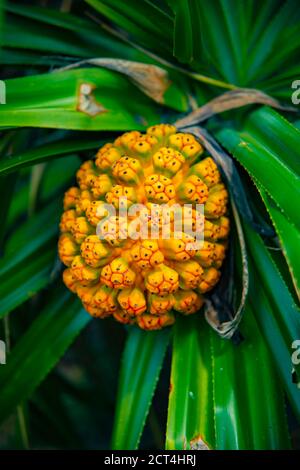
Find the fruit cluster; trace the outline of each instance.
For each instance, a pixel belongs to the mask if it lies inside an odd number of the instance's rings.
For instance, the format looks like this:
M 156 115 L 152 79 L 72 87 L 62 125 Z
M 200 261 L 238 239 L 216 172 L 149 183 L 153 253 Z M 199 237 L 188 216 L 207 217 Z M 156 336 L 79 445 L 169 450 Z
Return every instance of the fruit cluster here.
M 203 294 L 212 289 L 219 280 L 221 266 L 224 259 L 229 228 L 227 213 L 228 194 L 216 165 L 210 156 L 202 158 L 203 148 L 192 134 L 178 133 L 173 125 L 161 124 L 149 128 L 145 134 L 135 131 L 125 133 L 116 139 L 114 143 L 107 143 L 98 152 L 95 159 L 83 163 L 77 173 L 78 187 L 72 187 L 64 195 L 64 210 L 60 224 L 61 233 L 58 245 L 60 258 L 67 267 L 62 275 L 65 285 L 80 298 L 86 310 L 94 317 L 103 318 L 110 316 L 123 323 L 135 323 L 143 329 L 157 329 L 174 323 L 177 313 L 185 315 L 197 312 L 203 304 Z M 178 234 L 169 219 L 173 232 L 170 238 L 134 237 L 129 228 L 138 215 L 130 215 L 130 208 L 139 203 L 150 210 L 152 215 L 157 209 L 157 217 L 149 217 L 148 224 L 156 227 L 160 235 L 165 222 L 159 210 L 162 204 L 171 207 L 175 204 L 189 204 L 191 224 L 195 226 L 196 204 L 204 204 L 203 232 L 204 241 L 200 249 L 191 249 L 191 237 L 184 232 Z M 116 214 L 110 216 L 105 208 L 107 203 L 115 208 Z M 124 209 L 128 210 L 128 218 L 122 216 Z

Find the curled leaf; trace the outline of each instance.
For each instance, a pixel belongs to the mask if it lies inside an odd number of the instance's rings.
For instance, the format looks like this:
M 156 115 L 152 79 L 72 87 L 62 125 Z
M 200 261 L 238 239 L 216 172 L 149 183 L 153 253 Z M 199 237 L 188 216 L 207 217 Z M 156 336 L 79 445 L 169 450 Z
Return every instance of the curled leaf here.
M 228 91 L 218 96 L 181 119 L 177 120 L 174 124 L 178 127 L 185 127 L 194 125 L 208 119 L 209 118 L 214 115 L 220 113 L 233 109 L 242 107 L 251 104 L 261 104 L 288 111 L 298 111 L 295 107 L 288 106 L 280 104 L 280 102 L 263 92 L 255 89 L 241 88 L 236 88 L 238 89 Z
M 231 201 L 231 206 L 237 232 L 242 262 L 242 289 L 240 302 L 237 310 L 233 313 L 232 317 L 225 321 L 221 321 L 218 309 L 218 297 L 217 293 L 213 293 L 210 299 L 206 299 L 205 308 L 205 318 L 212 328 L 221 336 L 227 339 L 232 338 L 236 331 L 241 321 L 248 293 L 249 285 L 249 281 L 248 262 L 246 246 L 242 227 L 239 214 L 232 198 Z

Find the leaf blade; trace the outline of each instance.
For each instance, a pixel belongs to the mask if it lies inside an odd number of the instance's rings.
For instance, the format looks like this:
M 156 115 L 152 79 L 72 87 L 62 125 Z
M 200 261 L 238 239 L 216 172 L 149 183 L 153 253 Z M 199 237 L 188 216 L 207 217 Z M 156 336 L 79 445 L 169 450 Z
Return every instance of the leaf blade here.
M 0 410 L 0 422 L 10 415 L 18 404 L 27 399 L 56 363 L 74 339 L 90 320 L 89 316 L 82 308 L 78 300 L 70 301 L 70 295 L 58 290 L 59 295 L 35 320 L 9 355 L 7 365 L 0 370 L 0 385 L 1 389 Z
M 244 167 L 252 177 L 256 179 L 265 191 L 269 194 L 291 222 L 300 228 L 300 216 L 297 206 L 291 203 L 291 201 L 300 199 L 300 190 L 299 177 L 285 163 L 278 154 L 273 153 L 260 142 L 247 133 L 243 132 L 239 133 L 231 129 L 225 129 L 218 132 L 218 137 L 223 144 Z
M 174 328 L 174 335 L 168 413 L 168 417 L 166 437 L 166 449 L 189 449 L 196 445 L 196 441 L 200 439 L 210 447 L 214 447 L 215 443 L 212 392 L 212 375 L 210 349 L 205 341 L 206 330 L 197 315 L 193 317 L 177 318 Z
M 112 450 L 131 450 L 137 448 L 149 409 L 169 339 L 169 329 L 156 332 L 146 332 L 137 328 L 131 327 L 128 336 L 124 352 L 120 375 L 117 401 L 112 442 Z

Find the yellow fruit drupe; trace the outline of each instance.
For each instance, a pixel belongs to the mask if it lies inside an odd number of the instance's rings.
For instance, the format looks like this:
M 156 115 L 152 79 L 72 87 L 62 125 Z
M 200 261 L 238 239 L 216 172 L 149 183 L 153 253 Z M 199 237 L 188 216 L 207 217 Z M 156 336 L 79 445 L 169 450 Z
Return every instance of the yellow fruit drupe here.
M 136 324 L 143 329 L 154 330 L 173 324 L 177 315 L 188 315 L 199 311 L 203 303 L 203 295 L 214 287 L 220 278 L 220 268 L 224 259 L 229 231 L 229 220 L 227 212 L 228 194 L 214 160 L 209 156 L 203 156 L 203 148 L 193 135 L 178 132 L 173 125 L 161 124 L 149 128 L 145 134 L 135 131 L 125 133 L 116 139 L 114 143 L 105 144 L 98 152 L 95 159 L 83 163 L 77 173 L 78 187 L 72 187 L 64 195 L 64 210 L 60 222 L 59 255 L 66 268 L 63 274 L 64 284 L 80 298 L 87 312 L 98 318 L 114 317 L 118 322 Z M 204 206 L 202 222 L 204 241 L 200 248 L 191 246 L 192 237 L 183 231 L 176 231 L 172 207 L 188 204 L 190 225 L 194 228 L 196 224 L 196 203 Z M 171 237 L 163 237 L 163 229 L 168 225 L 171 231 Z M 169 213 L 160 214 L 161 205 L 171 208 Z M 113 206 L 115 213 L 109 213 L 107 205 Z M 141 232 L 141 221 L 148 232 Z M 151 209 L 151 216 L 142 208 Z M 137 206 L 138 210 L 131 212 Z

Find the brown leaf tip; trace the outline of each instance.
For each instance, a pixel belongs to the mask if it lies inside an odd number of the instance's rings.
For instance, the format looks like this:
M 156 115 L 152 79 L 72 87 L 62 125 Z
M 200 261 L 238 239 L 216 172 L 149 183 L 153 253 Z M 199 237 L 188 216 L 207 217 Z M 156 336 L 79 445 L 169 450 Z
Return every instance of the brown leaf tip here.
M 202 438 L 201 436 L 197 436 L 190 441 L 190 449 L 193 450 L 211 450 L 207 444 Z

